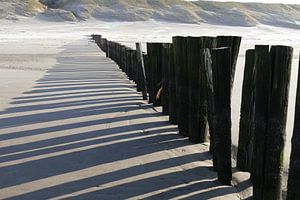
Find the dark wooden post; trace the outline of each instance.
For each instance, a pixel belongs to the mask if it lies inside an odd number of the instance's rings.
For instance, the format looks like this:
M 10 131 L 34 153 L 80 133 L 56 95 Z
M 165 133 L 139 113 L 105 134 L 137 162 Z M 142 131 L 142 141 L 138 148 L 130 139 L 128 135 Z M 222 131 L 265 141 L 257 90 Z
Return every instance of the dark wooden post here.
M 108 57 L 108 40 L 105 38 L 103 41 L 103 47 L 105 54 L 106 52 L 106 57 Z
M 150 69 L 149 65 L 148 54 L 144 54 L 143 56 L 145 69 L 147 84 L 146 82 L 148 97 L 148 102 L 149 100 L 149 96 L 150 92 L 149 92 L 152 88 L 151 89 L 150 78 L 151 80 L 149 67 Z
M 234 79 L 235 71 L 237 59 L 238 57 L 241 40 L 241 37 L 235 36 L 217 36 L 216 40 L 214 41 L 212 45 L 218 47 L 218 48 L 223 47 L 230 47 L 231 49 L 231 88 L 232 90 Z M 213 131 L 209 126 L 210 138 L 210 153 L 213 154 L 213 150 L 214 136 Z M 211 116 L 212 115 L 208 113 L 208 116 L 206 117 L 210 118 Z M 208 121 L 212 121 L 212 119 L 208 119 Z
M 122 53 L 121 58 L 121 68 L 123 72 L 125 72 L 126 60 L 126 48 L 123 44 L 121 51 L 121 55 Z
M 177 124 L 177 102 L 176 83 L 176 79 L 174 63 L 174 57 L 173 44 L 170 45 L 169 58 L 169 97 L 169 121 L 173 124 Z
M 161 98 L 157 99 L 157 94 L 161 86 L 162 76 L 161 59 L 161 55 L 162 43 L 147 43 L 148 64 L 149 66 L 149 76 L 148 81 L 150 82 L 149 95 L 149 103 L 153 103 L 154 106 L 160 106 L 161 104 Z
M 118 43 L 116 43 L 115 46 L 115 59 L 117 64 L 120 65 L 120 51 L 119 53 L 120 48 L 120 44 Z
M 138 54 L 139 54 L 138 50 L 136 48 L 136 74 L 135 78 L 136 80 L 137 90 L 138 92 L 142 92 L 143 91 L 143 87 L 142 84 L 143 80 L 142 80 L 143 78 L 142 69 L 139 56 Z
M 131 49 L 129 48 L 127 48 L 126 55 L 126 74 L 130 80 L 130 74 L 131 60 Z
M 155 89 L 154 87 L 153 89 L 153 79 L 152 70 L 151 68 L 153 67 L 152 60 L 152 47 L 150 43 L 147 43 L 147 54 L 146 65 L 146 69 L 147 81 L 148 85 L 147 85 L 149 97 L 149 103 L 153 103 L 155 100 L 155 95 L 153 94 Z
M 132 73 L 132 80 L 138 85 L 137 78 L 138 77 L 138 73 L 137 60 L 137 51 L 135 50 L 133 50 L 132 60 L 133 64 Z M 138 88 L 138 87 L 137 85 L 137 90 Z
M 125 72 L 129 80 L 129 71 L 131 63 L 130 54 L 130 48 L 127 48 L 126 55 L 126 71 Z
M 137 55 L 138 64 L 141 72 L 140 74 L 141 76 L 141 87 L 143 96 L 143 100 L 147 100 L 147 81 L 145 69 L 143 55 L 141 47 L 141 44 L 140 43 L 136 43 Z
M 199 117 L 202 113 L 200 109 L 200 94 L 204 94 L 202 93 L 205 92 L 200 90 L 200 85 L 202 81 L 199 77 L 202 77 L 200 73 L 200 67 L 202 67 L 200 63 L 199 54 L 200 56 L 200 50 L 203 45 L 202 37 L 188 37 L 187 42 L 187 57 L 188 55 L 187 61 L 188 75 L 189 101 L 188 114 L 189 138 L 191 142 L 196 143 L 204 142 L 205 139 L 204 136 L 206 125 L 206 120 Z
M 105 50 L 106 54 L 106 58 L 107 56 L 109 59 L 110 55 L 110 41 L 106 40 L 106 52 Z
M 265 178 L 264 182 L 265 186 L 264 193 L 264 199 L 281 199 L 281 184 L 283 164 L 284 145 L 285 141 L 286 133 L 286 125 L 288 102 L 290 81 L 291 65 L 293 50 L 291 47 L 283 46 L 272 46 L 270 54 L 271 55 L 272 77 L 270 99 L 269 115 L 268 124 L 266 143 L 267 146 L 265 154 Z
M 215 172 L 217 169 L 217 165 L 216 161 L 217 159 L 215 154 L 214 153 L 214 148 L 215 120 L 215 110 L 214 95 L 213 80 L 212 63 L 210 50 L 206 48 L 206 49 L 201 50 L 200 54 L 200 58 L 204 65 L 205 72 L 206 78 L 206 83 L 207 85 L 206 90 L 207 110 L 207 117 L 209 126 L 210 142 L 210 152 L 213 156 L 213 165 Z
M 189 137 L 192 142 L 196 143 L 205 142 L 206 138 L 207 116 L 206 90 L 206 77 L 205 73 L 204 64 L 199 57 L 200 56 L 200 52 L 202 48 L 211 48 L 215 46 L 215 37 L 188 37 L 187 46 L 187 53 L 188 57 L 187 61 L 188 69 L 188 78 L 189 84 L 188 82 L 189 92 L 189 116 L 188 120 L 189 126 Z
M 103 51 L 103 38 L 101 38 L 103 37 L 99 38 L 99 46 L 102 51 Z
M 129 70 L 128 75 L 130 80 L 133 80 L 133 59 L 134 61 L 133 54 L 133 49 L 132 49 L 129 51 L 130 55 L 129 54 L 130 59 L 129 57 L 130 61 Z
M 118 57 L 119 61 L 119 65 L 122 70 L 123 68 L 123 49 L 124 45 L 119 44 L 119 53 L 118 51 L 119 59 Z
M 202 139 L 203 137 L 203 141 L 204 143 L 207 138 L 208 128 L 208 112 L 207 93 L 208 95 L 207 86 L 207 79 L 204 60 L 201 57 L 200 62 L 200 80 L 199 78 L 200 84 L 200 93 L 199 91 L 200 97 L 200 116 L 199 114 L 200 120 L 200 128 L 201 126 L 200 133 Z M 210 48 L 208 49 L 216 48 L 217 41 L 215 37 L 210 37 L 204 36 L 206 37 L 202 37 L 202 41 L 203 45 L 202 48 Z M 210 140 L 213 141 L 213 137 L 211 136 L 214 134 L 210 134 Z M 203 50 L 201 50 L 200 54 L 202 54 Z
M 212 72 L 214 104 L 214 144 L 214 154 L 217 160 L 216 161 L 217 166 L 216 167 L 218 174 L 218 180 L 224 184 L 231 185 L 232 176 L 231 153 L 231 74 L 232 70 L 231 59 L 231 49 L 225 46 L 224 48 L 211 49 L 212 67 Z
M 292 145 L 290 161 L 289 177 L 288 182 L 287 200 L 296 200 L 300 199 L 300 59 L 299 61 L 298 75 L 297 94 L 296 100 L 295 117 L 294 128 L 293 132 L 292 141 Z
M 255 120 L 254 137 L 253 172 L 253 196 L 255 200 L 258 199 L 277 200 L 281 199 L 281 182 L 283 162 L 285 132 L 287 112 L 288 98 L 290 77 L 291 65 L 293 50 L 291 47 L 281 46 L 272 46 L 270 53 L 268 47 L 256 47 L 255 50 L 256 82 L 255 93 Z
M 108 56 L 110 59 L 115 61 L 114 56 L 114 52 L 115 54 L 114 50 L 115 44 L 113 41 L 108 41 Z
M 258 200 L 261 197 L 263 197 L 264 164 L 265 158 L 264 159 L 265 145 L 265 132 L 267 128 L 267 121 L 268 103 L 269 99 L 265 97 L 268 97 L 270 92 L 271 82 L 271 68 L 270 61 L 269 46 L 265 45 L 256 45 L 255 48 L 255 101 L 254 99 L 255 107 L 255 113 L 254 118 L 255 122 L 254 127 L 254 135 L 253 158 L 253 170 L 252 168 L 251 178 L 253 182 L 253 198 Z
M 232 64 L 231 71 L 231 88 L 232 88 L 234 80 L 236 66 L 237 60 L 239 53 L 240 46 L 242 38 L 238 36 L 217 36 L 217 47 L 230 47 L 231 49 L 231 66 Z
M 106 53 L 106 52 L 107 48 L 106 50 L 107 39 L 106 38 L 102 38 L 101 41 L 101 47 L 102 51 Z
M 170 55 L 169 51 L 171 50 L 171 44 L 167 43 L 164 43 L 162 49 L 162 56 L 161 54 L 162 60 L 162 64 L 161 62 L 162 68 L 162 86 L 161 90 L 162 108 L 162 113 L 165 115 L 169 115 L 169 69 Z
M 254 75 L 255 77 L 254 70 L 254 51 L 255 50 L 251 49 L 246 51 L 245 63 L 244 76 L 242 94 L 242 98 L 240 115 L 239 134 L 238 148 L 237 157 L 237 167 L 244 171 L 251 172 L 252 166 L 252 160 L 254 133 L 253 134 L 254 128 Z
M 176 81 L 177 99 L 177 118 L 179 133 L 184 136 L 188 136 L 189 135 L 188 124 L 188 104 L 189 106 L 188 99 L 188 78 L 187 57 L 187 37 L 175 36 L 173 39 L 174 62 L 175 72 Z
M 128 62 L 128 47 L 126 47 L 125 50 L 125 60 L 124 71 L 127 76 Z

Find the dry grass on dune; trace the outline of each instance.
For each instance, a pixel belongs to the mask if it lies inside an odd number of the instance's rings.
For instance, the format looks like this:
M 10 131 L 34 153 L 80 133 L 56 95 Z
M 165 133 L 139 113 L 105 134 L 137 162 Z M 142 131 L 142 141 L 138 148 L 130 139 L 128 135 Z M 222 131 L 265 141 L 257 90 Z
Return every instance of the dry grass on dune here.
M 111 21 L 142 21 L 152 19 L 175 22 L 188 23 L 206 23 L 219 25 L 238 26 L 254 26 L 258 24 L 263 24 L 281 27 L 295 28 L 300 29 L 300 5 L 267 4 L 257 3 L 217 2 L 206 1 L 190 2 L 179 0 L 12 0 L 8 2 L 7 0 L 0 0 L 0 18 L 5 18 L 10 19 L 13 15 L 16 19 L 18 15 L 29 16 L 41 15 L 44 19 L 68 21 L 86 20 L 92 17 L 100 20 Z

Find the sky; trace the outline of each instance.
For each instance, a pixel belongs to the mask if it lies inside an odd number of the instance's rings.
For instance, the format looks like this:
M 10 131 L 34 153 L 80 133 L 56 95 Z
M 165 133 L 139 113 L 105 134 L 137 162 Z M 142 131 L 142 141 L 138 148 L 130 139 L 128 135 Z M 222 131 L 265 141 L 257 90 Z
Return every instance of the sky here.
M 300 0 L 206 0 L 209 1 L 220 1 L 224 2 L 226 1 L 245 2 L 253 2 L 268 3 L 277 3 L 292 4 L 300 4 Z M 195 1 L 193 0 L 188 0 L 191 1 Z

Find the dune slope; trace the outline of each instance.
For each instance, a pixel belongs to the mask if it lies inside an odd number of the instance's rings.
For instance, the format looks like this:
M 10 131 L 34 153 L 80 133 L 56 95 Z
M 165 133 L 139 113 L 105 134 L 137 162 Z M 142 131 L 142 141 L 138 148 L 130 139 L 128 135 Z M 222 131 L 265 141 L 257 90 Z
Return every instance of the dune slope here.
M 300 5 L 267 4 L 257 3 L 217 2 L 200 1 L 192 2 L 188 2 L 180 0 L 38 0 L 12 0 L 8 2 L 5 0 L 0 0 L 0 18 L 13 19 L 17 20 L 19 16 L 36 16 L 43 19 L 54 20 L 69 21 L 86 20 L 93 17 L 100 20 L 109 21 L 143 21 L 151 19 L 174 22 L 199 24 L 204 22 L 210 24 L 234 26 L 254 26 L 258 24 L 265 24 L 279 27 L 300 28 Z

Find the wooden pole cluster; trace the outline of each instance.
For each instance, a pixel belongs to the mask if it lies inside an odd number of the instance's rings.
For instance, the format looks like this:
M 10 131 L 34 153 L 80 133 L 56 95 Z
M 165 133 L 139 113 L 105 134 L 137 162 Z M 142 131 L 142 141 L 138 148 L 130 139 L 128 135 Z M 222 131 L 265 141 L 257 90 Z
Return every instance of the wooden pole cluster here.
M 206 46 L 203 46 L 208 49 L 201 50 L 201 62 L 204 67 L 203 73 L 205 74 L 206 79 L 202 79 L 207 88 L 204 88 L 206 94 L 204 107 L 206 107 L 207 112 L 204 116 L 208 119 L 210 138 L 210 151 L 213 156 L 213 164 L 214 168 L 218 173 L 218 180 L 223 183 L 229 185 L 231 184 L 232 176 L 231 151 L 231 94 L 234 78 L 237 59 L 241 41 L 241 37 L 231 36 L 217 36 L 214 40 L 210 39 L 205 42 Z
M 147 86 L 147 91 L 149 95 L 149 102 L 156 106 L 163 105 L 163 113 L 170 116 L 170 122 L 174 124 L 178 124 L 179 133 L 184 136 L 188 137 L 192 142 L 197 143 L 205 142 L 208 123 L 210 129 L 211 149 L 213 153 L 214 163 L 214 167 L 218 172 L 219 181 L 229 185 L 231 181 L 231 129 L 230 104 L 231 90 L 234 76 L 236 61 L 239 50 L 241 38 L 233 36 L 203 37 L 187 37 L 175 36 L 172 44 L 162 43 L 147 43 L 147 55 L 143 55 L 144 67 L 137 67 L 138 60 L 136 56 L 141 54 L 133 50 L 117 43 L 100 39 L 100 45 L 104 51 L 109 51 L 108 56 L 117 62 L 123 71 L 127 74 L 130 79 L 139 82 L 138 77 L 143 77 Z M 209 55 L 202 57 L 201 56 L 207 47 Z M 207 83 L 209 78 L 211 85 Z M 212 86 L 212 90 L 206 89 Z M 140 73 L 137 69 L 141 69 Z M 209 69 L 211 73 L 207 73 Z
M 255 67 L 255 87 L 254 91 L 255 95 L 254 102 L 254 135 L 252 179 L 253 183 L 253 196 L 254 200 L 259 199 L 277 200 L 281 199 L 281 182 L 283 162 L 285 132 L 288 100 L 289 86 L 291 67 L 291 63 L 293 51 L 292 47 L 282 46 L 272 46 L 270 51 L 269 46 L 255 46 L 255 59 L 254 63 Z
M 209 123 L 211 144 L 211 152 L 213 153 L 214 167 L 218 173 L 218 180 L 225 184 L 230 184 L 232 179 L 231 164 L 231 94 L 237 58 L 241 41 L 241 37 L 229 36 L 219 36 L 215 38 L 211 37 L 185 37 L 177 36 L 173 38 L 173 49 L 175 82 L 177 113 L 177 121 L 180 134 L 189 138 L 193 142 L 197 143 L 205 141 L 206 136 L 207 118 Z M 207 47 L 207 51 L 203 50 Z
M 214 168 L 218 173 L 218 180 L 225 184 L 230 184 L 232 179 L 231 154 L 231 94 L 241 38 L 232 36 L 202 37 L 183 37 L 179 36 L 173 37 L 173 44 L 163 43 L 147 43 L 147 55 L 142 53 L 140 45 L 136 43 L 137 51 L 116 42 L 109 41 L 99 35 L 93 35 L 93 38 L 106 55 L 116 62 L 129 78 L 137 83 L 137 90 L 143 92 L 143 98 L 147 100 L 147 92 L 149 96 L 149 102 L 156 106 L 163 105 L 163 114 L 170 116 L 170 122 L 177 124 L 181 135 L 188 137 L 194 143 L 205 142 L 208 123 L 210 133 L 211 151 L 213 155 Z M 254 189 L 254 199 L 280 199 L 281 193 L 281 179 L 286 118 L 292 53 L 292 47 L 280 46 L 256 46 L 254 50 L 247 50 L 244 76 L 242 98 L 239 141 L 237 161 L 237 166 L 242 170 L 251 172 Z M 298 187 L 299 181 L 298 128 L 298 112 L 295 112 L 295 124 L 291 157 L 288 195 L 288 199 L 299 199 Z M 297 111 L 299 106 L 299 89 L 298 85 L 297 106 Z
M 100 35 L 92 35 L 92 38 L 100 49 L 107 54 L 105 55 L 108 56 L 108 42 L 106 38 L 104 38 Z
M 297 94 L 296 99 L 295 120 L 293 133 L 292 140 L 292 147 L 290 161 L 290 165 L 288 183 L 287 200 L 296 200 L 300 199 L 300 60 L 299 62 L 298 75 Z
M 94 35 L 94 34 L 91 36 L 92 38 L 98 46 L 100 48 L 101 48 L 100 45 L 102 36 L 100 35 Z
M 100 48 L 102 49 L 102 51 L 106 52 L 106 56 L 110 58 L 118 64 L 121 69 L 127 74 L 128 78 L 136 83 L 137 87 L 137 91 L 142 92 L 143 94 L 143 99 L 146 100 L 147 98 L 147 86 L 146 88 L 147 82 L 145 73 L 144 62 L 143 57 L 144 59 L 144 57 L 140 47 L 140 44 L 136 44 L 136 50 L 121 44 L 117 42 L 109 41 L 107 39 L 103 38 L 99 35 L 93 35 L 92 37 Z
M 231 156 L 231 94 L 239 50 L 242 37 L 230 36 L 204 37 L 188 37 L 176 36 L 172 38 L 172 43 L 147 43 L 147 55 L 142 52 L 140 44 L 136 43 L 136 50 L 106 39 L 99 35 L 93 35 L 92 37 L 100 48 L 105 52 L 107 56 L 116 62 L 129 78 L 137 83 L 137 90 L 143 92 L 143 100 L 149 95 L 149 102 L 156 106 L 163 106 L 163 114 L 168 115 L 171 123 L 178 124 L 179 133 L 189 138 L 193 143 L 200 143 L 206 140 L 207 125 L 209 126 L 210 150 L 213 156 L 213 165 L 218 174 L 218 180 L 227 185 L 231 184 L 232 175 Z M 242 97 L 239 140 L 237 160 L 237 165 L 241 170 L 251 172 L 251 178 L 253 182 L 253 200 L 260 199 L 277 200 L 281 198 L 281 182 L 286 121 L 292 54 L 293 48 L 285 46 L 273 46 L 259 45 L 252 49 L 247 51 L 244 74 Z M 299 152 L 300 140 L 300 74 L 299 74 L 294 131 L 293 135 L 287 198 L 291 200 L 300 199 L 299 185 L 300 181 L 300 156 Z

